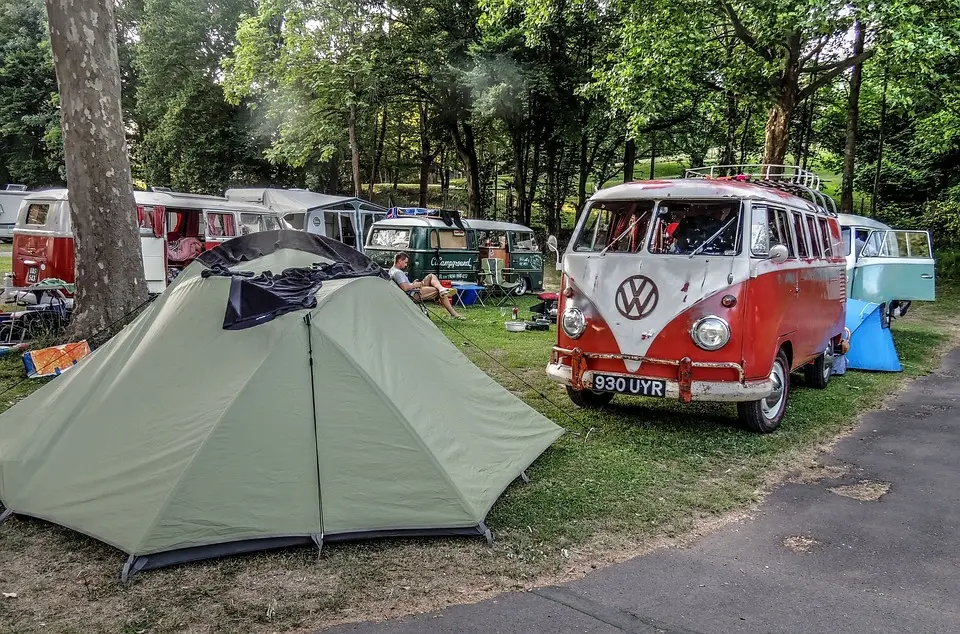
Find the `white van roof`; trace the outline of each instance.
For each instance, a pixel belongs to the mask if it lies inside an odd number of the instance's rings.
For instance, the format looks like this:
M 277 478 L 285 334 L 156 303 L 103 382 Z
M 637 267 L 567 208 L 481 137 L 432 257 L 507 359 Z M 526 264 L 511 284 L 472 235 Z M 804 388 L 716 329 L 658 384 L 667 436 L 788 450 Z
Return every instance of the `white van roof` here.
M 841 227 L 859 227 L 877 230 L 892 230 L 892 228 L 884 223 L 867 217 L 852 214 L 840 213 L 838 217 Z
M 477 230 L 496 231 L 510 231 L 532 233 L 532 229 L 523 225 L 515 223 L 495 221 L 464 219 L 464 224 L 470 228 Z
M 770 187 L 765 187 L 742 181 L 696 178 L 672 179 L 636 181 L 599 190 L 591 197 L 590 201 L 613 201 L 656 200 L 668 198 L 693 199 L 705 199 L 732 198 L 764 201 L 773 203 L 788 204 L 815 212 L 823 213 L 822 209 L 809 201 L 782 190 Z
M 366 211 L 374 213 L 386 213 L 387 209 L 374 203 L 355 197 L 346 197 L 323 194 L 305 189 L 255 188 L 235 188 L 225 191 L 225 198 L 232 201 L 252 203 L 263 205 L 277 212 L 285 214 L 292 213 L 304 213 L 314 209 L 354 209 L 355 204 L 362 211 Z
M 153 191 L 146 191 L 134 190 L 134 197 L 137 204 L 173 207 L 184 209 L 217 209 L 247 213 L 258 213 L 262 214 L 273 213 L 268 209 L 260 205 L 229 201 L 225 198 L 216 196 L 175 192 Z M 30 193 L 25 199 L 29 201 L 68 201 L 68 190 L 64 188 L 53 188 Z

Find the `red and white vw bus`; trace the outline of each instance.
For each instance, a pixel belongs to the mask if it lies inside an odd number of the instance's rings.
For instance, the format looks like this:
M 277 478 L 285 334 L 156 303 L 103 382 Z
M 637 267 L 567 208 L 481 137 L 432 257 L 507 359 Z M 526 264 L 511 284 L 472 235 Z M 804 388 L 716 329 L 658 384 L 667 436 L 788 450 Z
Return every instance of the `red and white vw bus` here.
M 781 423 L 789 396 L 791 371 L 803 369 L 808 384 L 823 389 L 830 379 L 834 355 L 843 337 L 846 290 L 845 262 L 836 210 L 819 191 L 819 178 L 791 166 L 736 166 L 689 170 L 684 179 L 634 182 L 599 191 L 589 200 L 563 257 L 557 343 L 546 373 L 567 387 L 569 397 L 579 406 L 604 406 L 617 394 L 671 399 L 737 402 L 741 421 L 754 432 L 771 433 Z
M 224 198 L 162 191 L 134 191 L 145 274 L 149 292 L 160 293 L 179 271 L 204 251 L 236 236 L 258 231 L 278 229 L 286 226 L 276 213 L 262 206 L 228 201 Z M 74 282 L 74 242 L 67 189 L 51 189 L 34 193 L 23 199 L 14 230 L 13 261 L 13 286 L 19 288 L 26 287 L 48 278 L 57 278 L 69 283 Z

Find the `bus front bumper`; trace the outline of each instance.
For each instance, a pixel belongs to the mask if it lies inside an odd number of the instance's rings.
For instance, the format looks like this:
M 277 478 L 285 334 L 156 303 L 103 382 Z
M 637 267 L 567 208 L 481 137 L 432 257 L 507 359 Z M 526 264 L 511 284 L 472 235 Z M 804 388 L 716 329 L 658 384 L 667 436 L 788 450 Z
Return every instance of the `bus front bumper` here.
M 664 381 L 665 385 L 664 397 L 683 401 L 744 402 L 759 400 L 769 396 L 773 391 L 773 382 L 769 379 L 750 381 L 742 380 L 720 381 L 700 381 L 692 380 L 692 369 L 698 366 L 686 359 L 676 363 L 678 370 L 678 380 L 666 379 L 659 377 L 645 377 L 641 375 L 606 372 L 598 373 L 606 376 L 623 377 L 627 379 L 649 379 Z M 556 382 L 575 389 L 592 389 L 595 372 L 588 369 L 581 369 L 575 380 L 572 366 L 555 361 L 547 365 L 546 371 L 549 378 Z

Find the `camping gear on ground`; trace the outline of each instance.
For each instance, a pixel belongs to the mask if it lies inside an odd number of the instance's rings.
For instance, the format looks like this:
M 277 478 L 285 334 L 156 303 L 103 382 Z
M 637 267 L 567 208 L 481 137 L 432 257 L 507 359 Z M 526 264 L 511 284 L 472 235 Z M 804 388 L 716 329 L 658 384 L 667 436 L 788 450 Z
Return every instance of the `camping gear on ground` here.
M 840 376 L 844 375 L 847 369 L 848 363 L 847 358 L 845 354 L 839 354 L 834 357 L 833 364 L 831 368 L 831 373 L 834 375 Z
M 502 307 L 514 294 L 519 284 L 516 282 L 507 282 L 504 275 L 504 261 L 496 258 L 483 258 L 481 262 L 480 282 L 485 286 L 488 292 L 493 293 L 499 293 L 501 297 L 497 305 Z
M 529 321 L 525 322 L 526 326 L 526 330 L 533 331 L 548 331 L 551 322 L 547 321 L 539 320 L 534 321 Z
M 846 327 L 850 333 L 850 348 L 846 355 L 847 367 L 851 369 L 896 372 L 902 371 L 888 322 L 884 305 L 849 299 L 846 306 Z
M 57 376 L 66 370 L 75 366 L 81 360 L 92 352 L 86 340 L 75 343 L 69 343 L 25 352 L 22 357 L 24 364 L 27 378 L 37 378 Z
M 547 292 L 536 295 L 540 302 L 533 305 L 530 309 L 533 314 L 541 316 L 545 319 L 549 319 L 555 323 L 557 316 L 557 305 L 559 297 L 558 293 L 548 293 Z
M 242 236 L 204 254 L 126 328 L 75 367 L 0 415 L 0 503 L 11 513 L 42 518 L 94 537 L 130 554 L 123 575 L 172 564 L 277 547 L 386 536 L 489 535 L 483 520 L 496 499 L 563 431 L 484 374 L 427 319 L 394 283 L 384 279 L 365 256 L 341 243 L 303 232 L 275 231 Z M 242 330 L 223 329 L 234 278 L 201 273 L 220 265 L 239 275 L 310 268 L 315 264 L 343 263 L 343 274 L 369 275 L 325 280 L 315 294 L 316 306 L 289 311 Z M 275 304 L 240 304 L 241 319 L 274 312 Z M 423 390 L 422 377 L 428 377 L 432 395 Z
M 524 332 L 526 329 L 526 322 L 520 321 L 505 321 L 505 327 L 508 332 Z

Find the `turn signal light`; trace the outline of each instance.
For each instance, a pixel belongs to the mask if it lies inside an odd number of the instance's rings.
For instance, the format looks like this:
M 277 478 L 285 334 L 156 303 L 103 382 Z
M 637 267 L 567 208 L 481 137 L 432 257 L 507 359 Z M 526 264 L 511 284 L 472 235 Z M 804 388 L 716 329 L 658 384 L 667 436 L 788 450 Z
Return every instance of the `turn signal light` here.
M 729 308 L 736 306 L 737 302 L 737 298 L 732 295 L 727 295 L 722 298 L 721 303 L 724 307 Z

